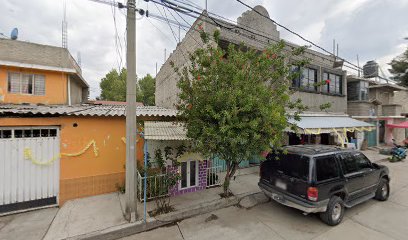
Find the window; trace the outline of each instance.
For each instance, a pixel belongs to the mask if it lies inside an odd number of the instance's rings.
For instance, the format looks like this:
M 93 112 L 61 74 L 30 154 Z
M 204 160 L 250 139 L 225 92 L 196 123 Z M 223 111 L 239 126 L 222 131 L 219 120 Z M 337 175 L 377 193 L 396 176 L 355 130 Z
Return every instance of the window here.
M 277 153 L 270 153 L 267 158 L 273 162 L 272 166 L 273 171 L 280 172 L 288 176 L 307 181 L 309 177 L 309 158 L 303 156 L 287 153 L 289 154 Z
M 326 83 L 322 88 L 322 92 L 327 93 L 338 94 L 342 94 L 342 76 L 335 74 L 324 72 L 323 75 L 323 81 L 327 82 Z
M 8 92 L 11 93 L 29 94 L 34 95 L 45 95 L 45 76 L 43 75 L 30 74 L 14 73 L 9 73 L 8 76 Z
M 21 86 L 20 79 L 20 74 L 18 73 L 9 73 L 8 76 L 8 92 L 13 93 L 20 93 L 20 84 Z
M 191 160 L 185 162 L 181 162 L 180 167 L 181 177 L 179 185 L 180 189 L 188 188 L 193 187 L 198 185 L 198 165 L 197 161 Z
M 353 156 L 355 159 L 357 165 L 359 169 L 360 170 L 373 168 L 371 166 L 371 163 L 365 155 L 361 153 L 355 153 L 357 154 L 353 154 Z
M 348 82 L 347 87 L 347 96 L 348 100 L 356 101 L 357 100 L 368 100 L 368 91 L 369 83 L 366 81 L 357 81 L 355 82 Z
M 359 94 L 360 92 L 359 100 L 368 100 L 368 91 L 369 83 L 365 81 L 360 81 L 359 84 Z
M 17 138 L 29 138 L 48 137 L 57 137 L 57 129 L 54 128 L 50 129 L 46 128 L 44 129 L 40 129 L 37 128 L 33 129 L 15 129 L 14 132 L 14 137 Z M 11 130 L 7 130 L 8 131 L 10 132 L 8 134 L 11 138 Z M 6 130 L 2 130 L 5 131 L 7 131 Z
M 348 174 L 358 172 L 359 170 L 359 166 L 358 168 L 357 162 L 350 153 L 344 153 L 340 155 L 340 161 L 344 174 Z
M 338 168 L 334 154 L 329 156 L 325 156 L 316 158 L 316 179 L 318 182 L 321 181 L 332 179 L 339 177 L 339 173 Z
M 0 130 L 0 139 L 9 138 L 13 137 L 12 136 L 12 131 L 10 130 Z
M 292 87 L 310 91 L 316 91 L 317 89 L 316 85 L 317 79 L 317 70 L 315 69 L 305 67 L 301 68 L 296 66 L 292 66 L 292 71 L 295 72 L 300 72 L 301 74 L 299 77 L 292 80 Z

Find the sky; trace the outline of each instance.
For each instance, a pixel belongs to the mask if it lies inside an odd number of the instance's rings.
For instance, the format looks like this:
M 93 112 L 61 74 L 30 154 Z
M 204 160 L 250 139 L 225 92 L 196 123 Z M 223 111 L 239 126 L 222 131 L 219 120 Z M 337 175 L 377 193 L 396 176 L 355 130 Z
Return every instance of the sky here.
M 276 0 L 247 0 L 246 3 L 252 6 L 261 5 L 267 9 L 271 18 L 308 39 L 329 50 L 332 50 L 333 38 L 339 45 L 339 56 L 357 64 L 358 53 L 361 65 L 370 60 L 376 60 L 380 65 L 385 75 L 389 75 L 388 64 L 394 57 L 402 53 L 408 47 L 408 24 L 408 0 L 292 0 L 288 1 Z M 76 60 L 80 54 L 83 75 L 90 85 L 90 97 L 94 98 L 100 95 L 99 81 L 112 69 L 126 67 L 126 12 L 107 5 L 87 0 L 66 0 L 66 17 L 68 24 L 68 49 Z M 63 0 L 38 0 L 34 1 L 18 0 L 0 0 L 0 32 L 7 36 L 15 26 L 19 29 L 19 40 L 57 46 L 61 46 L 62 38 Z M 165 59 L 165 51 L 167 56 L 176 48 L 180 30 L 176 27 L 170 28 L 167 23 L 138 15 L 137 21 L 137 73 L 140 78 L 147 74 L 156 75 L 156 62 L 159 70 Z M 235 21 L 247 9 L 235 0 L 207 0 L 208 11 Z M 173 19 L 172 13 L 179 22 L 186 23 L 175 14 L 144 0 L 136 0 L 138 8 L 147 10 L 151 13 Z M 281 38 L 302 45 L 308 45 L 301 39 L 278 27 Z M 183 2 L 192 2 L 201 8 L 205 8 L 205 0 L 169 0 Z M 184 15 L 185 20 L 191 24 L 195 19 Z M 186 34 L 182 27 L 180 31 L 181 39 Z

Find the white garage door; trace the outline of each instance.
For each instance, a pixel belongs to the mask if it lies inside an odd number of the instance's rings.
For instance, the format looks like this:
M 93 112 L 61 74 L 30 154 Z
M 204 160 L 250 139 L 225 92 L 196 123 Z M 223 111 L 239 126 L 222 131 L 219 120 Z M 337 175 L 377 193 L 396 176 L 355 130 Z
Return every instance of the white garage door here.
M 53 204 L 57 203 L 57 199 L 59 188 L 60 141 L 58 127 L 40 127 L 18 128 L 0 128 L 0 213 L 7 212 Z

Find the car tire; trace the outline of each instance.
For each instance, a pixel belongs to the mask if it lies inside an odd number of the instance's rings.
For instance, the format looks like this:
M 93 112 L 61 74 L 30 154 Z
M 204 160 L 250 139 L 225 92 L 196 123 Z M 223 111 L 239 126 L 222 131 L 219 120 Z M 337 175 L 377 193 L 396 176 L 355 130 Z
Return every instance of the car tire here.
M 375 196 L 374 198 L 379 201 L 385 201 L 389 198 L 390 190 L 389 182 L 387 179 L 383 178 L 380 181 L 380 182 L 376 191 Z
M 320 217 L 323 222 L 330 226 L 334 226 L 339 224 L 341 222 L 344 215 L 344 210 L 345 210 L 344 206 L 343 201 L 340 197 L 336 196 L 334 196 L 330 198 L 327 208 L 326 212 L 320 213 Z

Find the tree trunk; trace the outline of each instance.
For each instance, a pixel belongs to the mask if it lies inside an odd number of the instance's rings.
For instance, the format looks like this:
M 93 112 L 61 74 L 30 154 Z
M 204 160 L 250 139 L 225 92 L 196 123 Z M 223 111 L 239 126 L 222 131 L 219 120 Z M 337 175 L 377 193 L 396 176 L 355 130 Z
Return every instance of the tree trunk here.
M 227 161 L 226 164 L 227 165 L 226 174 L 223 185 L 223 191 L 224 197 L 228 197 L 230 194 L 230 188 L 229 190 L 230 182 L 231 178 L 233 177 L 235 173 L 238 166 L 238 163 L 234 162 L 231 162 Z

